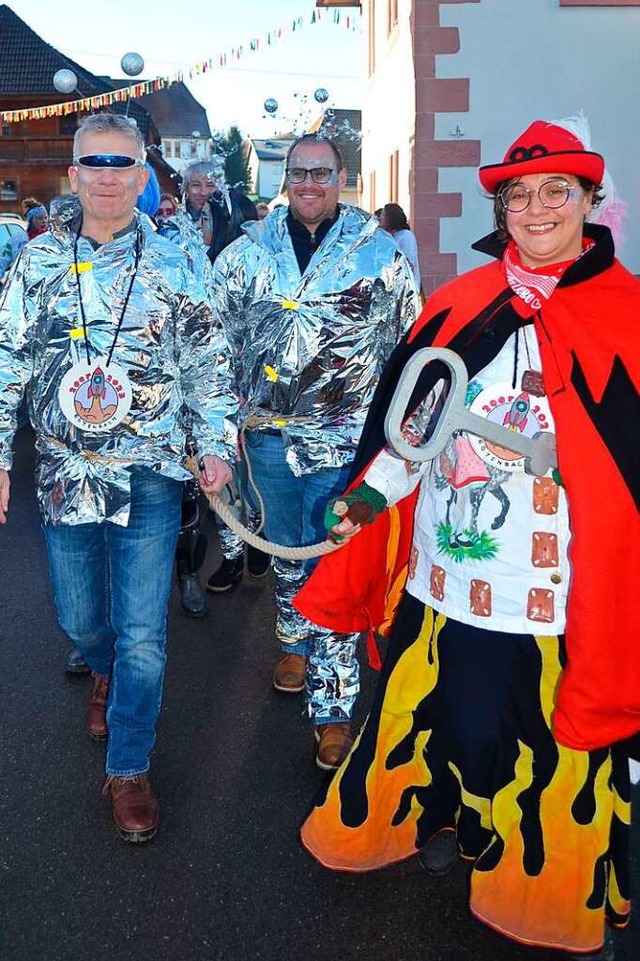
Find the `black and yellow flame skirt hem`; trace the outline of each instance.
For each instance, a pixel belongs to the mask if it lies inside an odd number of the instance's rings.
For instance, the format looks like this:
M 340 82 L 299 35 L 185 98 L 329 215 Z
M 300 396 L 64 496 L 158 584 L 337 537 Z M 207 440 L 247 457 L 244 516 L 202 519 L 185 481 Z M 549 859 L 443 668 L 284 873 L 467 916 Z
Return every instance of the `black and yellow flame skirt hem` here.
M 461 856 L 472 861 L 470 904 L 472 913 L 486 924 L 519 942 L 574 951 L 596 950 L 603 944 L 605 919 L 622 928 L 629 917 L 627 852 L 630 817 L 630 793 L 627 758 L 615 748 L 580 753 L 557 744 L 549 731 L 554 695 L 564 662 L 563 638 L 502 633 L 479 629 L 446 618 L 407 594 L 398 613 L 371 713 L 347 759 L 302 827 L 302 843 L 325 866 L 335 870 L 368 871 L 410 857 L 441 829 L 455 829 Z

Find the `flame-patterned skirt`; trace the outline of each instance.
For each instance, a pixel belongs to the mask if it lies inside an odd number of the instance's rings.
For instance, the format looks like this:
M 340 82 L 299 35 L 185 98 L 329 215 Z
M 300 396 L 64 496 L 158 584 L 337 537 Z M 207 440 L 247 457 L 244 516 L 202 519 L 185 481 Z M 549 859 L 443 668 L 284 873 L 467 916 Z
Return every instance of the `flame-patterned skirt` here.
M 475 917 L 507 936 L 524 943 L 573 951 L 596 951 L 603 945 L 605 920 L 623 928 L 629 917 L 627 851 L 630 816 L 630 791 L 627 760 L 617 748 L 582 752 L 560 746 L 549 732 L 554 694 L 564 661 L 563 638 L 500 633 L 463 625 L 441 615 L 405 594 L 393 631 L 372 710 L 349 756 L 328 787 L 326 796 L 314 809 L 302 828 L 303 845 L 324 865 L 336 870 L 368 871 L 411 856 L 441 829 L 455 829 L 461 857 L 472 861 L 470 907 Z

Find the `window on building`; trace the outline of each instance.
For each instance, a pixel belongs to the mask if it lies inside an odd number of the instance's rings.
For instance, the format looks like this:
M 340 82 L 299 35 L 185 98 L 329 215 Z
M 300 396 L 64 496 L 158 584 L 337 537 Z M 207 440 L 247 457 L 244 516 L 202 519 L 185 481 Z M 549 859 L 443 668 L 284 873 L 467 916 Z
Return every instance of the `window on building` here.
M 165 157 L 173 157 L 173 142 L 169 140 L 163 140 L 162 143 L 162 152 Z
M 191 158 L 196 158 L 198 155 L 198 141 L 191 141 L 189 147 L 190 145 L 190 154 Z
M 389 161 L 389 202 L 396 203 L 398 202 L 399 171 L 399 151 L 395 150 L 390 156 Z
M 3 138 L 8 137 L 11 135 L 11 126 L 8 124 L 2 124 L 1 129 L 1 135 Z
M 369 75 L 374 75 L 376 66 L 376 50 L 375 37 L 376 15 L 376 7 L 375 0 L 370 0 L 369 5 L 368 38 L 368 69 Z
M 17 182 L 14 180 L 2 180 L 0 183 L 0 200 L 5 201 L 13 201 L 18 199 L 18 195 Z
M 389 35 L 398 23 L 398 0 L 387 0 L 387 32 Z

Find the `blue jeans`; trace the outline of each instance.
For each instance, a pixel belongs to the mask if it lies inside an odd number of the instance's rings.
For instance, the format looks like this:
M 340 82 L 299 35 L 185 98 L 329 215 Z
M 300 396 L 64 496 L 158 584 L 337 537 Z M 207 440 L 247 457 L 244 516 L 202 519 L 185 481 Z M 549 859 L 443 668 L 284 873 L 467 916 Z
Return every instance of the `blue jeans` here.
M 307 685 L 308 711 L 316 724 L 343 722 L 350 718 L 359 688 L 359 667 L 355 652 L 358 634 L 335 634 L 308 621 L 292 605 L 293 598 L 308 578 L 318 560 L 296 561 L 274 558 L 273 569 L 275 574 L 277 611 L 276 636 L 283 652 L 302 654 L 309 658 Z M 309 545 L 325 540 L 324 513 L 327 502 L 342 493 L 347 486 L 350 467 L 328 468 L 296 478 L 286 461 L 282 436 L 250 431 L 245 436 L 247 453 L 254 479 L 264 501 L 264 528 L 267 539 L 285 546 Z M 255 494 L 249 486 L 248 497 L 256 508 Z
M 147 772 L 161 703 L 165 656 L 167 606 L 171 588 L 173 561 L 180 524 L 181 483 L 148 470 L 131 470 L 131 509 L 127 527 L 104 522 L 73 525 L 43 525 L 59 622 L 94 673 L 111 679 L 107 711 L 108 735 L 106 769 L 108 775 L 127 776 Z

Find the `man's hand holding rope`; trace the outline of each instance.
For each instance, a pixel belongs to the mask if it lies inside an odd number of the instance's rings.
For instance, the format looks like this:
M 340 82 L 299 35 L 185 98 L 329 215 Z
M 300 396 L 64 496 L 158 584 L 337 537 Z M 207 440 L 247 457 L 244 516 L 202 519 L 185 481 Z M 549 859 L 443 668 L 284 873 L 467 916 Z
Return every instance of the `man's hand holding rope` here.
M 231 483 L 233 477 L 233 473 L 231 467 L 219 457 L 211 455 L 204 455 L 199 463 L 200 471 L 199 483 L 202 491 L 205 495 L 215 494 L 219 494 L 227 484 Z

